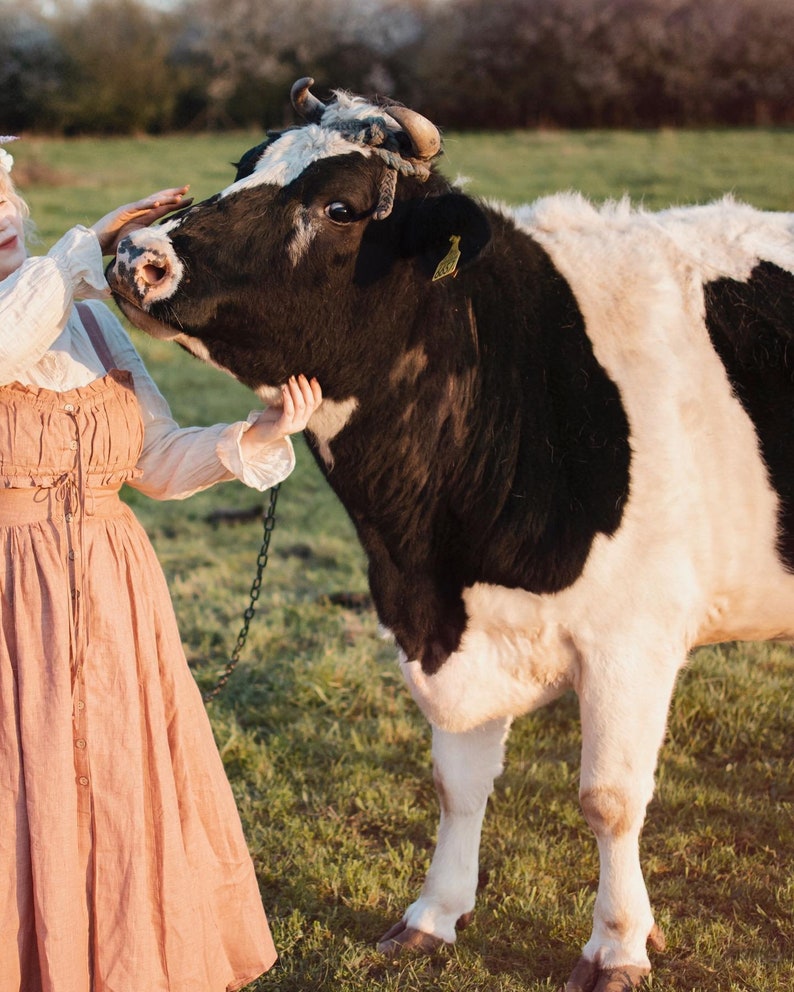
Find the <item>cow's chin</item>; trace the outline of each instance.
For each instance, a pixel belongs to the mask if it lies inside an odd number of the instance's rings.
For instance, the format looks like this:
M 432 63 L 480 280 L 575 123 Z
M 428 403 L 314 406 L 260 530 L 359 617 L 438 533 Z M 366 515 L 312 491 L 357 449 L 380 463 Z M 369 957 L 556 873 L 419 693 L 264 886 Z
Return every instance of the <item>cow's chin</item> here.
M 180 330 L 157 320 L 148 313 L 124 297 L 114 292 L 115 300 L 121 311 L 134 326 L 153 337 L 162 340 L 172 340 L 180 334 Z

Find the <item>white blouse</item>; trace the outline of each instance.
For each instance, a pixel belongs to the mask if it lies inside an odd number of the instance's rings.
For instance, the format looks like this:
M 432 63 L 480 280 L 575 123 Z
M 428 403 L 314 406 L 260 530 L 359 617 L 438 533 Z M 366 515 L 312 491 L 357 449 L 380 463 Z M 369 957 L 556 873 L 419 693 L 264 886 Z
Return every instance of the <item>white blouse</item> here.
M 18 270 L 0 282 L 0 385 L 12 382 L 59 391 L 81 387 L 105 375 L 105 370 L 95 352 L 74 305 L 74 298 L 102 299 L 111 296 L 104 274 L 102 254 L 95 232 L 79 225 L 65 234 L 46 255 L 28 258 Z M 117 368 L 131 372 L 145 427 L 143 450 L 138 465 L 143 474 L 127 483 L 156 499 L 181 499 L 221 481 L 237 478 L 247 485 L 261 491 L 282 481 L 295 467 L 294 449 L 289 437 L 263 446 L 245 458 L 239 440 L 259 415 L 254 410 L 245 421 L 208 427 L 180 428 L 172 416 L 167 403 L 149 375 L 129 336 L 108 307 L 94 302 L 91 306 Z

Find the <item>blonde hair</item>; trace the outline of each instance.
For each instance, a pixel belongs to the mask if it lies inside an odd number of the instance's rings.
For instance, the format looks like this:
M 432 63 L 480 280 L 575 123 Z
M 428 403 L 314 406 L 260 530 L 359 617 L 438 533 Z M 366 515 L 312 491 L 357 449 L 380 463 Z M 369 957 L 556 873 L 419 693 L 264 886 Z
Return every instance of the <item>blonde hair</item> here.
M 24 199 L 18 192 L 16 188 L 10 172 L 0 166 L 0 197 L 9 201 L 15 208 L 24 221 L 24 230 L 26 238 L 33 236 L 35 232 L 35 225 L 30 216 L 30 209 L 27 203 Z

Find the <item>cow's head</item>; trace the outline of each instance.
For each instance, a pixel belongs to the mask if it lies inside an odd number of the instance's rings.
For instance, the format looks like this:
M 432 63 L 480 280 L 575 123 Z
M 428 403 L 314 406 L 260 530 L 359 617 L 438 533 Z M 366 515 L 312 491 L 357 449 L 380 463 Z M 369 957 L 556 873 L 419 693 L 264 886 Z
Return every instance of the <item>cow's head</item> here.
M 346 398 L 360 386 L 352 380 L 379 368 L 385 372 L 408 347 L 418 307 L 433 305 L 431 296 L 442 291 L 432 279 L 454 243 L 460 252 L 459 271 L 483 249 L 490 236 L 487 218 L 471 199 L 453 190 L 433 165 L 442 148 L 438 129 L 420 114 L 390 103 L 373 103 L 339 91 L 327 105 L 310 93 L 311 79 L 301 79 L 292 88 L 293 105 L 307 123 L 276 133 L 241 157 L 235 181 L 220 193 L 122 241 L 107 276 L 117 302 L 133 323 L 154 336 L 173 338 L 195 354 L 225 369 L 269 399 L 272 389 L 298 370 L 320 378 L 326 397 Z

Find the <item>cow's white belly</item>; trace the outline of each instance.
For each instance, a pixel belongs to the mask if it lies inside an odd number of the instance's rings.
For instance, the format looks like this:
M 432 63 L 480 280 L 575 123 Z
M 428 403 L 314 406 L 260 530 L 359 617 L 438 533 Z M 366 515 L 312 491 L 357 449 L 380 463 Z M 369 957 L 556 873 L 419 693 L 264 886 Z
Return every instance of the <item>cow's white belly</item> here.
M 774 551 L 774 514 L 762 515 L 745 531 L 725 531 L 717 548 L 684 519 L 675 537 L 659 538 L 663 548 L 654 547 L 654 532 L 647 520 L 637 519 L 630 505 L 623 525 L 614 537 L 597 536 L 582 575 L 573 585 L 559 593 L 546 595 L 479 583 L 463 591 L 468 621 L 459 650 L 450 655 L 436 674 L 426 675 L 419 662 L 401 657 L 401 669 L 412 695 L 427 719 L 441 730 L 459 734 L 494 720 L 516 717 L 542 706 L 570 688 L 578 689 L 582 677 L 602 678 L 613 665 L 631 680 L 657 679 L 660 656 L 673 670 L 684 664 L 691 649 L 702 644 L 734 640 L 794 640 L 794 576 L 785 572 Z
M 426 717 L 435 727 L 456 733 L 469 730 L 491 720 L 517 716 L 545 704 L 575 684 L 578 664 L 578 653 L 566 628 L 558 619 L 553 597 L 542 597 L 524 591 L 483 584 L 478 584 L 464 591 L 464 599 L 469 620 L 459 650 L 448 657 L 439 671 L 432 675 L 425 674 L 419 662 L 400 657 L 403 675 L 415 700 Z

